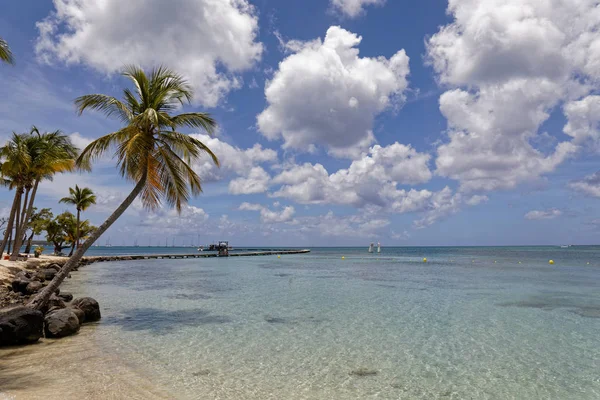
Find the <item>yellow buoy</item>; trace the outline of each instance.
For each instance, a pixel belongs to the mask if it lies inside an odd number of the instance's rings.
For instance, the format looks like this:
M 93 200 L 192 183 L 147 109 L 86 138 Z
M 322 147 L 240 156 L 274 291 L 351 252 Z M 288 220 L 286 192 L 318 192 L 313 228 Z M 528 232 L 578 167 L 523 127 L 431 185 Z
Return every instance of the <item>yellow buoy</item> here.
M 340 257 L 342 258 L 343 261 L 345 258 L 345 256 Z
M 423 262 L 427 262 L 427 258 L 423 258 Z
M 280 254 L 279 256 L 278 254 L 277 258 L 281 258 Z
M 554 260 L 549 260 L 549 264 L 554 264 Z

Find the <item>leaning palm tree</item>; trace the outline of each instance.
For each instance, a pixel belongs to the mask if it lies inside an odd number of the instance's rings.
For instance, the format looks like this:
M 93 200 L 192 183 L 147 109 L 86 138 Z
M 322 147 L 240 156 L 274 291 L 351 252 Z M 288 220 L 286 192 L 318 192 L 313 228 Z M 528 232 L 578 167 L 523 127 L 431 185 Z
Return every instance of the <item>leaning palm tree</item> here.
M 14 59 L 11 51 L 7 43 L 4 39 L 0 38 L 0 60 L 9 64 L 14 64 Z
M 77 163 L 81 168 L 89 168 L 92 161 L 113 147 L 120 174 L 135 185 L 132 191 L 102 225 L 91 234 L 56 275 L 52 282 L 37 295 L 29 305 L 42 310 L 51 295 L 80 260 L 88 248 L 119 218 L 139 195 L 145 209 L 156 210 L 163 200 L 180 212 L 183 205 L 187 203 L 191 195 L 197 195 L 202 191 L 200 179 L 190 164 L 204 154 L 208 154 L 218 166 L 218 158 L 205 144 L 190 136 L 179 132 L 178 128 L 184 127 L 201 129 L 212 135 L 217 124 L 207 113 L 196 113 L 170 114 L 191 100 L 193 95 L 191 87 L 181 76 L 164 67 L 158 67 L 148 75 L 138 67 L 128 66 L 122 74 L 133 82 L 134 90 L 125 89 L 123 102 L 108 95 L 96 94 L 79 97 L 74 101 L 80 114 L 87 109 L 100 111 L 109 117 L 115 116 L 125 125 L 119 130 L 99 138 L 87 146 L 78 158 Z
M 86 187 L 80 189 L 77 184 L 74 189 L 69 187 L 70 196 L 62 198 L 59 202 L 74 205 L 77 211 L 76 218 L 76 224 L 75 247 L 79 248 L 80 244 L 79 243 L 80 235 L 79 237 L 80 221 L 80 214 L 88 208 L 93 204 L 96 204 L 96 197 L 91 189 Z

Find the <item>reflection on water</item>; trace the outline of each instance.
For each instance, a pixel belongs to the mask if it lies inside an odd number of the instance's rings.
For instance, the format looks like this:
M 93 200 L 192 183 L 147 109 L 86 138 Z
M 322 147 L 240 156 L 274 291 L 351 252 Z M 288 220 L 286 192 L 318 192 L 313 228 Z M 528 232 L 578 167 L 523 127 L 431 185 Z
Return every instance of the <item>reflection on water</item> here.
M 136 370 L 170 390 L 173 398 L 240 399 L 463 399 L 537 398 L 600 399 L 599 361 L 600 357 L 600 248 L 418 248 L 384 249 L 384 255 L 368 257 L 363 249 L 328 249 L 301 256 L 214 259 L 148 260 L 95 264 L 80 270 L 64 289 L 99 299 L 104 319 L 96 326 L 95 345 L 104 352 L 145 368 Z M 88 364 L 102 370 L 106 363 L 88 358 Z M 551 257 L 556 265 L 547 265 Z

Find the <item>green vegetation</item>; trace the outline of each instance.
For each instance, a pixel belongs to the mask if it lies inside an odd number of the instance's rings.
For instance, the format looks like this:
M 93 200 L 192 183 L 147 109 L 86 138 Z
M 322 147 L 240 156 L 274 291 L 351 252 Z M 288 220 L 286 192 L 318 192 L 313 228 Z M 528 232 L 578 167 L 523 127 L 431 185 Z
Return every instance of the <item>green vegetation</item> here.
M 5 234 L 0 249 L 1 255 L 4 251 L 14 227 L 15 232 L 14 243 L 10 260 L 16 260 L 21 246 L 25 239 L 25 234 L 33 212 L 35 198 L 39 184 L 43 179 L 52 180 L 53 176 L 58 173 L 73 171 L 75 167 L 75 159 L 79 152 L 67 136 L 58 131 L 43 134 L 34 126 L 29 133 L 17 134 L 15 133 L 5 146 L 0 148 L 2 183 L 10 189 L 15 189 L 15 195 Z
M 138 67 L 131 66 L 126 68 L 123 74 L 132 81 L 134 89 L 123 89 L 123 102 L 109 95 L 95 94 L 78 97 L 75 102 L 80 114 L 89 109 L 102 112 L 108 117 L 116 117 L 124 124 L 120 130 L 99 138 L 86 147 L 77 160 L 77 166 L 88 169 L 93 161 L 112 148 L 116 149 L 117 164 L 121 175 L 135 184 L 133 190 L 101 226 L 92 232 L 46 288 L 39 292 L 30 305 L 37 309 L 43 308 L 51 295 L 79 262 L 87 249 L 120 217 L 139 195 L 144 207 L 151 210 L 157 209 L 163 200 L 179 212 L 190 196 L 201 193 L 201 181 L 190 165 L 205 153 L 218 165 L 218 159 L 206 145 L 194 138 L 178 131 L 181 127 L 196 128 L 212 134 L 217 124 L 207 113 L 188 113 L 170 115 L 193 98 L 192 88 L 181 76 L 166 68 L 160 67 L 147 74 Z
M 59 202 L 62 203 L 71 204 L 75 206 L 77 211 L 75 241 L 77 249 L 79 246 L 79 240 L 84 236 L 80 234 L 80 213 L 88 208 L 93 204 L 96 204 L 96 197 L 91 189 L 87 188 L 79 188 L 77 184 L 74 189 L 69 187 L 70 196 L 62 198 Z

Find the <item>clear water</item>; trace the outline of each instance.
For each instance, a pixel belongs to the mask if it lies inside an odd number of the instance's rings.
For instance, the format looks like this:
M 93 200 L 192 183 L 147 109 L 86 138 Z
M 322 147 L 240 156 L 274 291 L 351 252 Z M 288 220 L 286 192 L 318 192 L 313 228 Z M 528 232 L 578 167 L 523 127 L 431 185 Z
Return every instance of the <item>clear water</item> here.
M 99 263 L 81 269 L 65 287 L 79 295 L 95 296 L 102 306 L 103 320 L 92 333 L 101 347 L 144 369 L 161 387 L 169 389 L 175 398 L 238 399 L 550 399 L 599 399 L 600 391 L 600 247 L 517 247 L 507 248 L 384 248 L 382 254 L 367 254 L 366 248 L 313 249 L 310 255 L 207 259 L 152 260 Z M 351 372 L 364 368 L 377 374 L 359 377 Z

